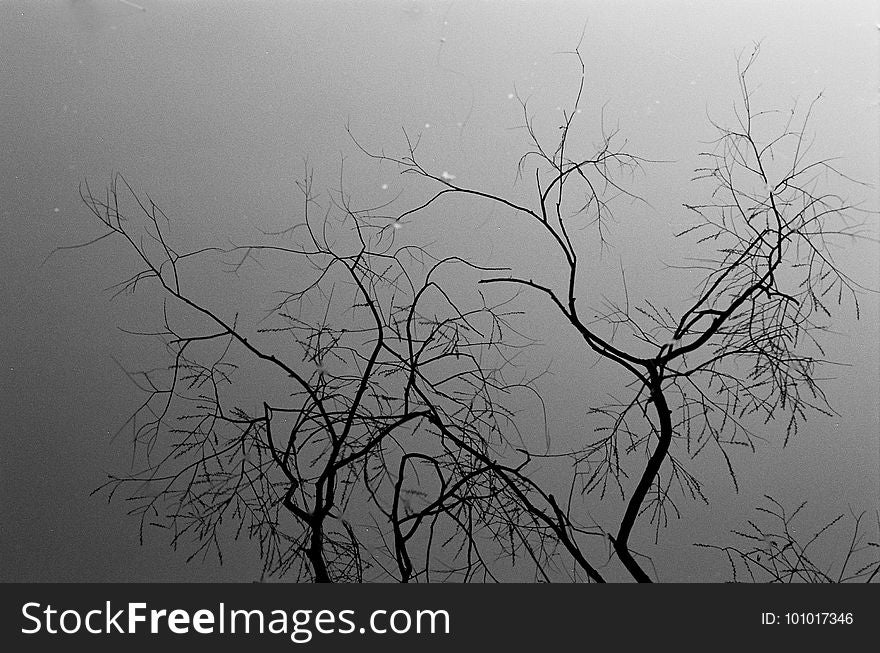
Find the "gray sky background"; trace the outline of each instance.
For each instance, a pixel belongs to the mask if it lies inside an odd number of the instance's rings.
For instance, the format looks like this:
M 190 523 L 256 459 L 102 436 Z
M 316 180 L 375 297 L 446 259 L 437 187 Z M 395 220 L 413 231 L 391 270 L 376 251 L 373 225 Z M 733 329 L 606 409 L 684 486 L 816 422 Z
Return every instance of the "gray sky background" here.
M 100 233 L 77 195 L 82 178 L 100 188 L 117 169 L 173 216 L 175 236 L 185 243 L 212 242 L 283 224 L 300 209 L 295 184 L 307 156 L 322 187 L 335 185 L 342 157 L 353 194 L 371 200 L 391 196 L 412 182 L 358 154 L 343 131 L 347 121 L 368 146 L 402 152 L 402 128 L 422 135 L 422 160 L 472 186 L 514 194 L 515 164 L 524 146 L 517 103 L 508 96 L 518 91 L 547 126 L 573 98 L 578 72 L 572 58 L 557 53 L 573 48 L 586 25 L 583 47 L 588 81 L 581 122 L 584 145 L 595 140 L 601 108 L 640 155 L 669 162 L 648 166 L 630 186 L 651 205 L 619 203 L 611 250 L 596 269 L 626 268 L 630 295 L 668 299 L 679 286 L 661 266 L 686 253 L 669 236 L 688 219 L 680 203 L 705 199 L 706 188 L 688 183 L 699 153 L 713 134 L 706 117 L 728 119 L 737 93 L 735 54 L 763 41 L 753 78 L 759 105 L 783 110 L 823 92 L 813 123 L 816 156 L 839 156 L 842 171 L 876 186 L 844 188 L 844 194 L 877 211 L 880 12 L 875 2 L 423 2 L 412 0 L 349 2 L 140 1 L 146 13 L 114 0 L 0 1 L 0 420 L 0 581 L 252 580 L 258 574 L 247 543 L 233 547 L 225 563 L 185 564 L 186 552 L 172 552 L 158 532 L 138 546 L 136 522 L 125 517 L 125 506 L 88 495 L 112 471 L 127 468 L 130 450 L 124 434 L 111 440 L 140 397 L 113 360 L 135 367 L 150 353 L 115 327 L 144 327 L 148 308 L 126 299 L 112 302 L 106 288 L 131 270 L 126 254 L 110 246 L 64 253 L 39 266 L 53 248 L 86 240 Z M 652 553 L 664 580 L 720 580 L 726 578 L 726 562 L 690 546 L 695 541 L 725 542 L 729 529 L 740 527 L 764 492 L 789 501 L 809 500 L 808 515 L 818 523 L 848 509 L 876 509 L 880 503 L 878 299 L 865 296 L 861 322 L 842 314 L 828 353 L 850 366 L 835 369 L 827 388 L 840 417 L 814 419 L 783 452 L 780 437 L 738 461 L 744 491 L 735 497 L 725 476 L 707 477 L 710 507 L 689 504 Z M 577 339 L 537 310 L 527 325 L 546 343 L 534 360 L 554 360 L 554 375 L 544 386 L 554 438 L 565 440 L 584 419 L 582 407 L 601 399 L 604 379 L 576 349 Z M 529 231 L 499 230 L 500 210 L 476 203 L 454 203 L 430 215 L 439 223 L 432 237 L 465 253 L 540 268 L 544 263 Z M 839 253 L 849 272 L 870 286 L 878 287 L 878 245 L 860 244 Z M 272 287 L 239 287 L 246 302 L 264 306 Z M 610 272 L 592 300 L 619 292 Z M 221 307 L 225 297 L 215 281 L 200 289 Z

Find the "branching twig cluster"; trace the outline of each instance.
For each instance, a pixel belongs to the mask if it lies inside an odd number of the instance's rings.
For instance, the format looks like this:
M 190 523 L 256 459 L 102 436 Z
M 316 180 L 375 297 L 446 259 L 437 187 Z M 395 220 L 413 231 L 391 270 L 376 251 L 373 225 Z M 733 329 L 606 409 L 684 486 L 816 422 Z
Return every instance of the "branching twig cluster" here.
M 515 201 L 430 170 L 418 157 L 419 140 L 404 132 L 406 151 L 400 156 L 377 153 L 354 141 L 365 154 L 430 184 L 428 198 L 401 212 L 388 205 L 358 209 L 343 186 L 324 199 L 315 193 L 311 170 L 301 180 L 302 220 L 253 243 L 178 252 L 169 240 L 170 220 L 151 199 L 138 195 L 119 174 L 103 196 L 83 186 L 82 198 L 106 230 L 88 246 L 112 237 L 124 241 L 140 265 L 136 273 L 116 287 L 119 293 L 158 289 L 165 303 L 159 332 L 172 358 L 168 368 L 131 374 L 147 395 L 131 422 L 142 471 L 109 480 L 109 493 L 125 492 L 143 526 L 154 523 L 172 529 L 173 543 L 195 542 L 195 555 L 221 551 L 225 524 L 259 541 L 265 572 L 321 581 L 501 579 L 503 571 L 525 559 L 538 581 L 559 578 L 605 580 L 585 547 L 590 538 L 601 537 L 634 580 L 650 582 L 649 558 L 634 548 L 632 534 L 645 515 L 656 531 L 679 514 L 679 499 L 708 500 L 689 462 L 706 451 L 716 451 L 738 490 L 732 450 L 747 448 L 777 429 L 786 444 L 810 413 L 832 414 L 818 372 L 827 363 L 821 339 L 835 308 L 849 301 L 858 316 L 861 286 L 847 275 L 833 256 L 834 243 L 862 236 L 854 207 L 826 188 L 829 181 L 847 180 L 829 159 L 811 159 L 808 126 L 814 103 L 802 114 L 758 110 L 748 80 L 758 49 L 739 64 L 740 101 L 731 127 L 713 122 L 718 134 L 694 180 L 709 184 L 708 201 L 685 205 L 695 222 L 677 236 L 691 239 L 706 253 L 682 266 L 697 280 L 692 292 L 668 302 L 631 298 L 621 269 L 625 302 L 586 306 L 596 293 L 589 243 L 606 251 L 614 197 L 637 199 L 622 181 L 648 163 L 601 120 L 601 137 L 592 153 L 579 153 L 570 139 L 586 93 L 586 66 L 579 48 L 573 53 L 581 71 L 574 100 L 550 139 L 539 133 L 526 100 L 520 99 L 527 150 L 517 162 L 517 179 L 535 179 L 531 202 Z M 532 451 L 517 438 L 514 406 L 536 393 L 535 380 L 517 372 L 517 353 L 530 342 L 514 328 L 514 299 L 469 301 L 454 296 L 442 281 L 447 268 L 474 275 L 478 288 L 511 288 L 540 297 L 600 361 L 624 374 L 623 388 L 588 414 L 599 421 L 593 435 L 565 454 Z M 455 256 L 434 256 L 423 245 L 400 243 L 398 226 L 452 196 L 480 198 L 539 228 L 549 244 L 546 270 L 564 269 L 562 278 L 542 280 L 509 269 L 480 266 Z M 239 274 L 253 261 L 278 260 L 292 279 L 258 329 L 234 312 L 208 305 L 188 279 L 189 264 L 217 256 Z M 782 524 L 779 532 L 753 527 L 754 548 L 720 547 L 755 580 L 831 579 L 806 556 L 813 539 L 801 545 L 789 529 L 792 517 L 773 501 L 766 513 Z M 584 523 L 578 497 L 617 494 L 624 506 L 612 529 Z M 568 496 L 561 500 L 536 479 L 536 460 L 572 464 Z M 836 580 L 876 578 L 876 562 L 854 569 L 852 558 L 863 550 L 858 516 L 850 549 Z M 258 366 L 273 378 L 257 382 L 242 366 Z M 245 383 L 249 397 L 235 397 Z
M 101 197 L 84 184 L 82 198 L 106 229 L 104 236 L 122 239 L 139 260 L 140 270 L 116 287 L 119 292 L 143 292 L 150 283 L 164 296 L 163 328 L 147 335 L 162 338 L 172 359 L 169 368 L 130 374 L 147 396 L 130 421 L 142 468 L 138 473 L 112 477 L 105 487 L 110 493 L 125 492 L 141 522 L 171 528 L 173 544 L 195 542 L 193 556 L 222 551 L 224 524 L 259 541 L 265 572 L 321 581 L 488 579 L 525 556 L 541 579 L 557 573 L 559 549 L 575 557 L 578 577 L 602 580 L 580 551 L 579 537 L 589 534 L 528 476 L 529 454 L 512 448 L 510 438 L 515 431 L 513 402 L 532 392 L 532 379 L 509 380 L 518 349 L 529 344 L 511 328 L 509 300 L 465 308 L 439 282 L 443 269 L 454 266 L 482 274 L 499 272 L 454 257 L 434 258 L 424 247 L 395 244 L 394 227 L 377 208 L 357 209 L 342 189 L 323 208 L 313 191 L 313 176 L 309 170 L 299 184 L 303 199 L 302 223 L 267 235 L 271 242 L 179 252 L 169 243 L 170 221 L 151 199 L 139 196 L 120 174 Z M 297 276 L 294 288 L 279 290 L 277 303 L 252 333 L 238 316 L 209 306 L 187 282 L 187 262 L 212 255 L 221 257 L 236 273 L 257 257 L 279 257 Z M 238 404 L 233 385 L 256 382 L 240 368 L 246 360 L 276 375 L 254 391 L 266 398 Z M 204 329 L 177 326 L 180 313 L 203 319 Z
M 766 505 L 757 508 L 763 519 L 748 522 L 749 529 L 732 532 L 742 544 L 724 546 L 701 544 L 697 546 L 723 552 L 730 564 L 733 581 L 789 583 L 824 583 L 871 582 L 880 576 L 880 513 L 873 516 L 877 531 L 873 538 L 867 533 L 864 524 L 866 513 L 839 515 L 814 532 L 804 534 L 797 520 L 805 506 L 805 501 L 789 513 L 779 501 L 770 496 L 765 496 Z M 839 559 L 824 564 L 814 551 L 841 529 L 847 529 L 845 547 L 834 547 L 842 552 Z
M 602 120 L 602 138 L 593 154 L 575 154 L 569 139 L 584 96 L 585 66 L 580 50 L 574 52 L 581 73 L 577 93 L 556 134 L 548 140 L 539 135 L 525 101 L 521 101 L 529 149 L 518 161 L 518 178 L 534 177 L 534 201 L 526 204 L 474 188 L 427 169 L 417 158 L 418 140 L 406 136 L 407 153 L 398 157 L 362 151 L 441 187 L 404 216 L 411 216 L 449 195 L 476 196 L 496 203 L 515 216 L 539 226 L 552 244 L 546 257 L 565 266 L 564 283 L 508 274 L 482 279 L 480 284 L 511 285 L 535 293 L 552 307 L 596 356 L 626 373 L 628 395 L 591 411 L 605 420 L 596 437 L 572 454 L 583 491 L 604 495 L 612 487 L 626 504 L 611 543 L 624 567 L 638 581 L 650 580 L 631 547 L 630 538 L 638 518 L 646 512 L 657 530 L 678 512 L 675 495 L 706 501 L 700 480 L 688 470 L 687 462 L 709 448 L 719 452 L 736 490 L 739 484 L 730 453 L 733 447 L 754 448 L 759 424 L 762 432 L 781 420 L 786 444 L 811 411 L 827 415 L 833 412 L 820 385 L 819 369 L 827 363 L 820 339 L 834 308 L 848 300 L 859 314 L 858 295 L 864 289 L 845 273 L 833 256 L 834 243 L 864 236 L 853 207 L 835 193 L 824 190 L 829 181 L 849 180 L 827 159 L 811 159 L 807 128 L 815 101 L 802 116 L 755 109 L 747 77 L 758 53 L 758 47 L 739 64 L 741 103 L 736 108 L 733 128 L 713 123 L 719 135 L 694 179 L 711 183 L 709 202 L 684 205 L 695 218 L 694 225 L 677 234 L 711 250 L 685 269 L 701 277 L 693 295 L 665 305 L 653 300 L 631 301 L 624 278 L 625 305 L 605 301 L 604 308 L 586 310 L 583 299 L 595 294 L 583 230 L 594 224 L 600 248 L 605 248 L 612 198 L 621 194 L 634 197 L 617 179 L 641 168 L 648 160 L 628 152 L 616 129 L 608 132 Z

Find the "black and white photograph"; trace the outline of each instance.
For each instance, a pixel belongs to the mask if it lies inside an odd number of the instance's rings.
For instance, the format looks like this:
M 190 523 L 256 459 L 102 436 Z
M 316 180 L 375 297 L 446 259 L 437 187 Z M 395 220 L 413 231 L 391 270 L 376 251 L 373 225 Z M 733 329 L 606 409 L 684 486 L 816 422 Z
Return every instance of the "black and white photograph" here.
M 880 200 L 880 11 L 876 2 L 523 0 L 0 0 L 0 399 L 2 432 L 0 578 L 4 584 L 244 583 L 254 588 L 280 584 L 509 584 L 524 596 L 541 584 L 880 584 Z M 846 606 L 816 605 L 814 613 L 765 613 L 766 623 L 848 623 Z M 10 618 L 21 633 L 53 628 L 40 599 L 21 596 Z M 395 632 L 418 622 L 414 612 L 383 622 Z M 71 610 L 62 630 L 90 623 Z

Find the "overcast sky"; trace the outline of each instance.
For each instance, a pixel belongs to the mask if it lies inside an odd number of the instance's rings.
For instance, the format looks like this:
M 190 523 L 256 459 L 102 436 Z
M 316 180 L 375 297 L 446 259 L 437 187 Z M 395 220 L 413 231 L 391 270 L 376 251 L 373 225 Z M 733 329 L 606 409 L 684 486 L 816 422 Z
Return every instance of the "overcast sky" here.
M 422 135 L 423 160 L 471 185 L 514 194 L 515 164 L 524 148 L 514 93 L 529 97 L 535 114 L 556 121 L 576 89 L 578 69 L 569 55 L 583 30 L 588 84 L 583 110 L 584 144 L 596 138 L 600 112 L 625 135 L 633 151 L 655 160 L 632 185 L 649 204 L 621 204 L 611 237 L 610 270 L 625 266 L 631 295 L 666 298 L 678 288 L 659 272 L 680 252 L 669 238 L 688 219 L 680 204 L 705 199 L 705 189 L 688 183 L 698 154 L 713 135 L 706 116 L 729 118 L 737 94 L 736 55 L 760 39 L 763 49 L 755 69 L 756 96 L 766 107 L 787 109 L 823 93 L 812 124 L 816 156 L 837 156 L 843 172 L 876 185 L 842 189 L 869 210 L 877 210 L 880 15 L 875 2 L 457 2 L 274 2 L 137 0 L 146 12 L 116 0 L 0 0 L 0 406 L 0 581 L 252 580 L 259 572 L 248 544 L 233 547 L 225 565 L 185 563 L 186 552 L 171 552 L 162 533 L 150 533 L 139 547 L 136 521 L 125 516 L 125 506 L 88 495 L 110 472 L 127 469 L 131 449 L 124 433 L 111 440 L 140 398 L 117 364 L 136 366 L 148 354 L 116 327 L 137 328 L 150 318 L 136 302 L 112 300 L 107 288 L 132 270 L 124 251 L 111 247 L 65 252 L 41 264 L 53 248 L 87 240 L 100 233 L 78 196 L 81 179 L 100 187 L 118 170 L 173 216 L 175 234 L 183 243 L 208 242 L 276 226 L 300 208 L 294 183 L 307 157 L 325 186 L 336 184 L 342 159 L 354 190 L 371 199 L 391 197 L 410 181 L 358 154 L 345 134 L 346 123 L 370 146 L 402 151 L 402 128 Z M 876 509 L 880 503 L 878 299 L 865 296 L 861 321 L 842 314 L 828 352 L 850 366 L 833 369 L 826 388 L 840 416 L 813 420 L 784 451 L 778 438 L 739 462 L 744 492 L 735 497 L 725 476 L 708 477 L 711 506 L 689 505 L 656 549 L 655 562 L 664 580 L 719 580 L 727 577 L 724 561 L 690 546 L 695 541 L 723 541 L 729 529 L 741 527 L 760 496 L 768 492 L 789 501 L 809 499 L 808 515 L 818 523 L 846 510 Z M 586 419 L 580 406 L 600 397 L 567 330 L 538 313 L 527 325 L 545 342 L 539 358 L 554 361 L 553 374 L 544 389 L 558 439 Z M 454 204 L 435 238 L 445 246 L 508 263 L 520 256 L 526 265 L 541 266 L 529 234 L 492 230 L 501 215 L 486 205 Z M 840 254 L 848 271 L 868 285 L 878 287 L 877 244 L 860 244 Z M 616 278 L 609 274 L 599 295 L 617 293 Z M 249 296 L 259 305 L 273 288 L 253 288 Z

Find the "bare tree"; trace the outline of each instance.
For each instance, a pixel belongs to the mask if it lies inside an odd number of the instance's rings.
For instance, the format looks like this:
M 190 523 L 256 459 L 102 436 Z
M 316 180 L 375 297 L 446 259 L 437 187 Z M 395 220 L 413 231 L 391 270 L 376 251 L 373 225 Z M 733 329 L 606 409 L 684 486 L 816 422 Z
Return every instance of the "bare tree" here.
M 301 182 L 302 222 L 264 235 L 261 242 L 180 252 L 170 243 L 171 220 L 149 197 L 139 195 L 118 173 L 102 196 L 83 186 L 82 199 L 103 226 L 104 233 L 81 247 L 116 237 L 134 254 L 138 271 L 115 287 L 118 293 L 157 293 L 163 300 L 161 329 L 138 334 L 163 340 L 171 363 L 167 367 L 128 374 L 147 395 L 129 421 L 139 469 L 107 481 L 108 498 L 124 492 L 141 524 L 171 528 L 173 544 L 193 544 L 193 555 L 222 554 L 224 538 L 244 532 L 259 543 L 265 573 L 319 581 L 494 579 L 499 567 L 526 555 L 539 577 L 550 578 L 560 544 L 587 579 L 603 580 L 581 552 L 576 538 L 583 532 L 527 474 L 530 458 L 512 448 L 515 425 L 509 403 L 523 393 L 535 395 L 529 377 L 508 382 L 518 350 L 529 343 L 510 326 L 509 300 L 467 308 L 441 284 L 446 267 L 483 274 L 500 272 L 455 257 L 435 258 L 422 246 L 395 243 L 398 221 L 390 220 L 381 207 L 356 208 L 342 187 L 323 203 L 313 190 L 314 176 L 308 168 Z M 259 322 L 200 299 L 192 270 L 214 257 L 242 275 L 252 262 L 280 263 L 295 285 L 277 290 L 277 301 Z
M 676 236 L 693 239 L 706 253 L 683 267 L 698 278 L 694 292 L 667 306 L 655 300 L 631 298 L 623 280 L 624 303 L 584 308 L 584 299 L 595 293 L 583 229 L 592 225 L 601 248 L 608 246 L 606 235 L 614 197 L 624 195 L 637 199 L 620 180 L 649 162 L 627 150 L 617 131 L 603 127 L 599 147 L 585 156 L 569 144 L 585 87 L 585 65 L 579 49 L 572 53 L 581 67 L 576 96 L 551 138 L 541 136 L 525 100 L 520 100 L 529 149 L 519 160 L 518 178 L 534 179 L 534 200 L 526 203 L 467 186 L 420 163 L 416 141 L 408 137 L 405 155 L 391 156 L 358 146 L 371 157 L 396 164 L 404 174 L 416 175 L 440 187 L 405 215 L 412 215 L 450 196 L 469 196 L 495 202 L 515 217 L 538 225 L 551 243 L 547 256 L 555 256 L 565 270 L 564 278 L 542 280 L 510 273 L 479 280 L 481 284 L 514 286 L 534 293 L 574 330 L 586 348 L 626 377 L 627 396 L 591 412 L 603 421 L 596 436 L 571 453 L 582 492 L 603 496 L 616 489 L 624 503 L 623 514 L 607 535 L 619 560 L 637 582 L 651 581 L 630 540 L 640 516 L 647 515 L 656 530 L 665 524 L 670 510 L 678 513 L 676 495 L 706 501 L 700 480 L 688 469 L 688 461 L 710 448 L 718 452 L 736 490 L 739 482 L 729 452 L 735 447 L 755 448 L 755 441 L 781 421 L 786 444 L 811 412 L 833 413 L 821 386 L 820 368 L 827 363 L 820 339 L 837 307 L 848 302 L 858 317 L 861 286 L 840 267 L 832 254 L 835 244 L 864 236 L 858 209 L 827 187 L 837 181 L 849 181 L 829 159 L 810 159 L 809 122 L 816 100 L 803 112 L 758 110 L 747 79 L 758 53 L 758 46 L 738 64 L 740 98 L 732 127 L 713 122 L 718 136 L 694 179 L 709 184 L 709 200 L 686 205 L 694 224 Z
M 672 302 L 631 298 L 622 269 L 624 302 L 584 307 L 593 293 L 584 229 L 592 226 L 596 244 L 604 250 L 616 196 L 638 200 L 622 179 L 649 164 L 603 123 L 599 145 L 591 154 L 578 153 L 571 141 L 585 88 L 585 65 L 579 49 L 573 53 L 581 71 L 574 101 L 550 139 L 540 134 L 526 100 L 519 99 L 528 148 L 518 162 L 517 179 L 534 179 L 533 200 L 525 202 L 462 184 L 421 164 L 417 140 L 406 134 L 406 152 L 399 157 L 375 152 L 354 141 L 365 154 L 433 184 L 425 200 L 400 211 L 395 204 L 358 208 L 344 186 L 319 197 L 310 169 L 298 184 L 303 197 L 300 222 L 264 233 L 253 242 L 179 252 L 170 241 L 172 222 L 152 200 L 135 192 L 119 174 L 101 196 L 84 184 L 81 195 L 105 231 L 83 248 L 113 237 L 126 245 L 140 267 L 116 288 L 121 292 L 155 292 L 163 298 L 161 328 L 140 334 L 162 339 L 170 365 L 129 375 L 148 394 L 129 422 L 140 470 L 110 479 L 104 490 L 125 493 L 143 529 L 150 524 L 171 528 L 173 545 L 192 542 L 195 556 L 222 552 L 224 537 L 244 533 L 259 542 L 264 573 L 318 581 L 502 580 L 507 570 L 530 566 L 536 580 L 603 580 L 602 541 L 634 580 L 648 582 L 650 557 L 630 541 L 640 519 L 651 521 L 656 535 L 683 498 L 708 501 L 689 461 L 713 450 L 738 491 L 738 478 L 730 453 L 735 448 L 751 448 L 779 423 L 786 443 L 812 412 L 833 413 L 820 384 L 825 357 L 820 339 L 837 307 L 849 303 L 857 314 L 861 287 L 835 262 L 834 241 L 863 237 L 856 209 L 825 186 L 845 178 L 828 159 L 810 159 L 808 125 L 815 101 L 802 113 L 757 110 L 747 81 L 758 47 L 739 64 L 740 99 L 732 127 L 714 123 L 718 136 L 694 179 L 709 186 L 707 201 L 685 205 L 694 223 L 676 236 L 693 239 L 705 253 L 681 266 L 694 280 L 693 290 Z M 515 407 L 528 395 L 541 407 L 536 378 L 522 371 L 516 357 L 531 342 L 516 324 L 519 294 L 538 296 L 602 363 L 621 374 L 626 395 L 589 411 L 599 426 L 570 452 L 535 451 L 518 435 Z M 397 227 L 451 196 L 479 198 L 540 227 L 565 275 L 541 280 L 404 242 Z M 256 264 L 282 266 L 292 286 L 277 288 L 277 301 L 259 320 L 201 299 L 189 275 L 213 257 L 243 275 Z M 787 529 L 790 517 L 775 503 L 789 557 L 775 556 L 772 568 L 757 560 L 758 549 L 717 547 L 758 581 L 758 568 L 780 581 L 819 573 Z M 603 498 L 617 493 L 622 510 L 610 526 L 591 522 L 580 496 Z M 856 517 L 853 544 L 837 579 L 875 579 L 877 569 L 870 559 L 852 572 L 851 555 L 862 554 L 860 519 Z M 557 499 L 535 463 L 572 469 L 566 497 Z M 472 281 L 478 292 L 460 297 L 443 282 L 449 270 Z

